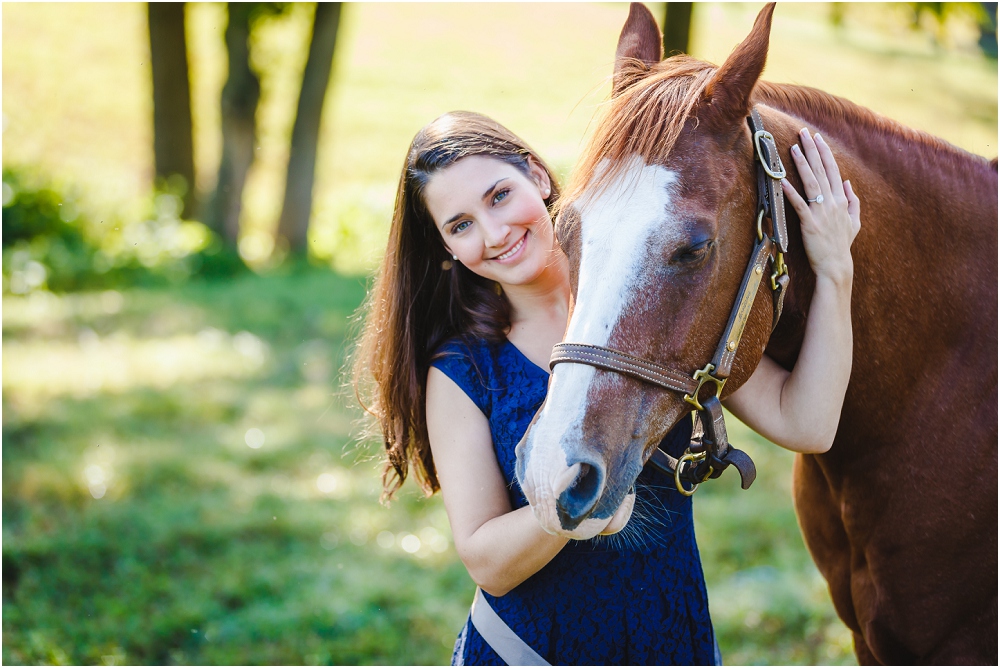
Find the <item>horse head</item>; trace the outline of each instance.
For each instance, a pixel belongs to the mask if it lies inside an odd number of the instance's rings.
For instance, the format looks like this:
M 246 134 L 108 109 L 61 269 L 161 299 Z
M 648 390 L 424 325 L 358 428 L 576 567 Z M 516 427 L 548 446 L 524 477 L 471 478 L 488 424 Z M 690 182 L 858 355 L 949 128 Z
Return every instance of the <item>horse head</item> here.
M 683 55 L 661 60 L 661 37 L 654 19 L 642 4 L 634 3 L 621 35 L 616 56 L 612 98 L 565 193 L 556 224 L 556 235 L 569 260 L 573 298 L 565 341 L 614 349 L 691 375 L 710 360 L 726 324 L 754 243 L 756 188 L 753 141 L 747 122 L 753 90 L 766 61 L 773 4 L 762 9 L 751 32 L 720 68 Z M 553 369 L 546 400 L 517 449 L 517 478 L 543 527 L 551 533 L 582 539 L 596 535 L 620 506 L 662 436 L 691 409 L 681 393 L 669 391 L 628 375 L 583 364 L 560 364 Z M 770 333 L 772 306 L 763 281 L 722 396 L 744 383 L 760 360 Z

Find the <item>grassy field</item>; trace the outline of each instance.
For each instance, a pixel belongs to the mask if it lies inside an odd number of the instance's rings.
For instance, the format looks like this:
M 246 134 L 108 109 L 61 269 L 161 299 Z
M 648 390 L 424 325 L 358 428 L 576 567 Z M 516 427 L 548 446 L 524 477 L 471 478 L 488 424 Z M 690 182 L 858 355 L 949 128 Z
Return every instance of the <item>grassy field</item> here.
M 3 297 L 3 658 L 5 663 L 391 663 L 446 663 L 455 633 L 465 618 L 474 586 L 454 554 L 440 498 L 423 500 L 411 489 L 389 508 L 379 506 L 375 452 L 351 439 L 355 413 L 338 388 L 349 317 L 360 301 L 365 284 L 318 269 L 302 268 L 282 275 L 213 283 L 191 282 L 178 289 Z M 799 538 L 789 498 L 790 457 L 734 424 L 733 439 L 752 451 L 761 475 L 748 493 L 730 475 L 698 493 L 696 518 L 715 619 L 726 660 L 736 663 L 822 663 L 850 661 L 849 637 L 833 615 L 825 589 Z
M 168 288 L 3 297 L 3 662 L 13 664 L 316 664 L 443 663 L 468 609 L 474 587 L 454 553 L 440 498 L 422 499 L 411 486 L 389 509 L 378 504 L 377 445 L 357 443 L 353 403 L 341 388 L 352 319 L 384 241 L 398 167 L 413 132 L 439 113 L 460 107 L 489 113 L 526 137 L 562 174 L 568 173 L 594 111 L 604 97 L 624 4 L 347 5 L 321 140 L 312 236 L 319 255 L 337 269 L 303 265 L 227 281 L 193 281 Z M 150 83 L 144 6 L 135 4 L 5 4 L 3 8 L 3 162 L 79 191 L 88 215 L 142 216 L 152 175 Z M 802 545 L 790 499 L 791 456 L 733 422 L 730 437 L 754 456 L 760 476 L 751 491 L 742 492 L 733 473 L 699 491 L 695 502 L 697 528 L 715 622 L 727 663 L 851 664 L 850 636 L 833 612 L 825 586 Z M 973 52 L 974 28 L 961 20 L 948 25 L 942 48 L 908 27 L 901 6 L 849 5 L 840 29 L 829 23 L 827 5 L 781 4 L 776 13 L 766 78 L 820 86 L 990 158 L 997 153 L 997 65 Z M 263 83 L 259 156 L 245 194 L 244 232 L 265 252 L 281 196 L 283 173 L 311 9 L 295 4 L 286 15 L 263 23 L 254 40 L 254 61 Z M 225 74 L 222 5 L 187 5 L 200 190 L 210 190 L 219 154 L 217 99 Z M 696 6 L 692 52 L 719 63 L 748 30 L 759 5 L 711 4 Z

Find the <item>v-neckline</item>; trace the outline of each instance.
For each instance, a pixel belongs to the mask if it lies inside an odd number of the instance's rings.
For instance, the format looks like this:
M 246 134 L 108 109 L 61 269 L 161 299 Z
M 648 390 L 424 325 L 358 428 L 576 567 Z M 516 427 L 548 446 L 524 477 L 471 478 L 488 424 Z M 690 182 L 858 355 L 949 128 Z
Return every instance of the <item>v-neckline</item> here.
M 527 361 L 530 365 L 546 375 L 546 377 L 550 376 L 550 372 L 541 367 L 527 356 L 527 355 L 508 339 L 506 339 L 506 343 L 512 347 L 520 357 Z

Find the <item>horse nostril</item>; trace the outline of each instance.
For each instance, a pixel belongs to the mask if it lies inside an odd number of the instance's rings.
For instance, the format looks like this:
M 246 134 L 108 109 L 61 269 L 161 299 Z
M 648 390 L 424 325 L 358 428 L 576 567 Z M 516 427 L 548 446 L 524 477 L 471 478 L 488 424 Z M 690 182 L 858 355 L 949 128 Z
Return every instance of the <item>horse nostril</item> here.
M 603 487 L 604 470 L 602 466 L 585 462 L 579 462 L 570 468 L 576 470 L 575 478 L 558 497 L 557 508 L 560 521 L 564 529 L 572 530 L 589 515 L 600 498 Z

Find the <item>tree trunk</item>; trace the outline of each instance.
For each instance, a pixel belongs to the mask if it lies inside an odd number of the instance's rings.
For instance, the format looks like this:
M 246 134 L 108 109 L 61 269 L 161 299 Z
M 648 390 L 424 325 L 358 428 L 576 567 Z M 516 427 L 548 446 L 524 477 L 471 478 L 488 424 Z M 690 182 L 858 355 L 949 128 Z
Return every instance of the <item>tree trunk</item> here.
M 980 23 L 980 36 L 978 43 L 983 53 L 988 57 L 996 60 L 998 56 L 997 25 L 997 2 L 984 2 L 980 4 L 983 8 L 987 19 L 986 23 Z
M 317 2 L 313 30 L 307 62 L 305 67 L 291 143 L 284 198 L 278 226 L 278 236 L 284 238 L 293 253 L 303 253 L 307 251 L 308 228 L 311 212 L 316 157 L 323 106 L 331 73 L 341 9 L 341 3 Z
M 222 152 L 216 188 L 205 221 L 231 246 L 235 246 L 238 237 L 242 195 L 247 174 L 255 156 L 256 139 L 255 115 L 260 95 L 260 81 L 249 66 L 249 49 L 250 15 L 254 8 L 254 3 L 229 2 L 228 7 L 229 18 L 225 36 L 229 66 L 228 76 L 221 95 Z
M 153 88 L 153 122 L 155 171 L 158 182 L 166 182 L 182 196 L 185 214 L 192 212 L 194 193 L 194 169 L 192 121 L 188 67 L 185 37 L 185 3 L 151 3 L 147 4 Z M 178 183 L 179 179 L 183 179 L 183 188 Z
M 665 2 L 663 33 L 664 56 L 668 57 L 676 53 L 688 53 L 693 3 L 689 2 Z

